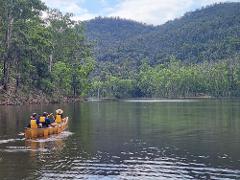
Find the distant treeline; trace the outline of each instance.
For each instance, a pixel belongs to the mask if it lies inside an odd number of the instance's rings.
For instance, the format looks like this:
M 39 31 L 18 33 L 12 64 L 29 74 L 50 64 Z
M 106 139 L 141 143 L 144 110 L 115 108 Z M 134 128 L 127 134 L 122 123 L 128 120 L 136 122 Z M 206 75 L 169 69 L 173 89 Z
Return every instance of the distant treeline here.
M 114 97 L 118 98 L 135 97 L 157 97 L 170 98 L 189 97 L 204 96 L 223 97 L 240 96 L 240 57 L 234 59 L 212 63 L 190 64 L 185 64 L 173 58 L 168 63 L 162 64 L 152 67 L 145 60 L 137 70 L 133 71 L 130 70 L 129 62 L 126 61 L 117 68 L 113 69 L 114 66 L 109 65 L 104 71 L 101 71 L 101 75 L 95 78 L 93 82 L 93 86 L 90 96 L 97 96 L 98 94 L 102 97 Z

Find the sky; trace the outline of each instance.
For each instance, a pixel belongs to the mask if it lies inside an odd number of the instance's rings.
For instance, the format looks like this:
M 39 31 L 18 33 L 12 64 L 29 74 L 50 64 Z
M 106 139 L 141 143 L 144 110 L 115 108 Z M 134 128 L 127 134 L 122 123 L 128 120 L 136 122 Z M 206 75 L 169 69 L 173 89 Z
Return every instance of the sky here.
M 106 17 L 119 17 L 129 19 L 148 24 L 159 25 L 163 24 L 168 21 L 182 16 L 187 12 L 192 11 L 211 4 L 223 2 L 240 2 L 240 0 L 42 0 L 47 6 L 51 8 L 55 8 L 60 10 L 64 13 L 69 12 L 74 14 L 73 19 L 82 21 L 92 19 L 99 16 Z

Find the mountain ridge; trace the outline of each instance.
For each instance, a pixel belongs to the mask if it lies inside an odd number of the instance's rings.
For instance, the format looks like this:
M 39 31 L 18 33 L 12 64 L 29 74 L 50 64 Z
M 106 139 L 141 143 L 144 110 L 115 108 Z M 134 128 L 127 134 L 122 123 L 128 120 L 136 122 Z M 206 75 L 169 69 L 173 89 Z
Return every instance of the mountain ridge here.
M 94 53 L 97 60 L 103 62 L 108 61 L 118 63 L 126 59 L 138 62 L 144 59 L 148 59 L 151 64 L 157 64 L 165 62 L 172 56 L 185 62 L 197 63 L 207 61 L 215 61 L 234 56 L 239 56 L 240 44 L 240 3 L 235 2 L 233 3 L 220 3 L 205 7 L 192 12 L 188 12 L 183 16 L 174 20 L 166 22 L 165 24 L 157 26 L 148 25 L 134 21 L 117 18 L 103 18 L 99 17 L 89 21 L 85 22 L 86 28 L 86 35 L 89 40 L 95 43 L 94 48 Z

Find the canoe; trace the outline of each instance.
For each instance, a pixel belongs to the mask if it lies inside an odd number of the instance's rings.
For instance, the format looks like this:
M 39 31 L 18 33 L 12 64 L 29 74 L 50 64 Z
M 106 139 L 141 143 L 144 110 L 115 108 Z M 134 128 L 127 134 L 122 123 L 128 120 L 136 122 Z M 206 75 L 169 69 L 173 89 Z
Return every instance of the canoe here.
M 55 124 L 55 126 L 52 126 L 44 128 L 25 128 L 25 138 L 28 139 L 34 139 L 44 137 L 42 138 L 47 138 L 51 135 L 54 134 L 58 134 L 65 130 L 66 128 L 67 130 L 68 124 L 68 117 L 67 117 L 65 118 L 64 118 L 62 123 L 58 124 Z

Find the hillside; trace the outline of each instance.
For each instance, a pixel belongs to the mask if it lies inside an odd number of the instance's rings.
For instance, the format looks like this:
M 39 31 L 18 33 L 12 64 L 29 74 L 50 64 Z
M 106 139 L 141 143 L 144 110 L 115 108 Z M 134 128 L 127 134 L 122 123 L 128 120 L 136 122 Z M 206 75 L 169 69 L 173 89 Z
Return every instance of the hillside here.
M 119 54 L 123 47 L 130 45 L 130 39 L 137 36 L 143 36 L 150 32 L 151 32 L 156 28 L 152 26 L 148 26 L 134 21 L 117 18 L 103 18 L 99 17 L 92 20 L 86 22 L 86 33 L 87 37 L 90 41 L 94 43 L 95 47 L 95 54 L 97 58 L 98 59 L 104 61 L 114 61 L 114 59 L 119 59 L 121 55 Z
M 86 34 L 89 40 L 94 41 L 95 45 L 95 55 L 99 61 L 103 61 L 118 62 L 126 59 L 139 62 L 141 60 L 145 58 L 149 59 L 152 65 L 168 60 L 170 56 L 174 56 L 179 59 L 185 62 L 199 62 L 208 61 L 210 62 L 232 57 L 240 54 L 240 3 L 223 3 L 206 7 L 193 12 L 186 13 L 183 17 L 168 22 L 160 26 L 150 26 L 136 22 L 117 18 L 98 18 L 86 22 Z

